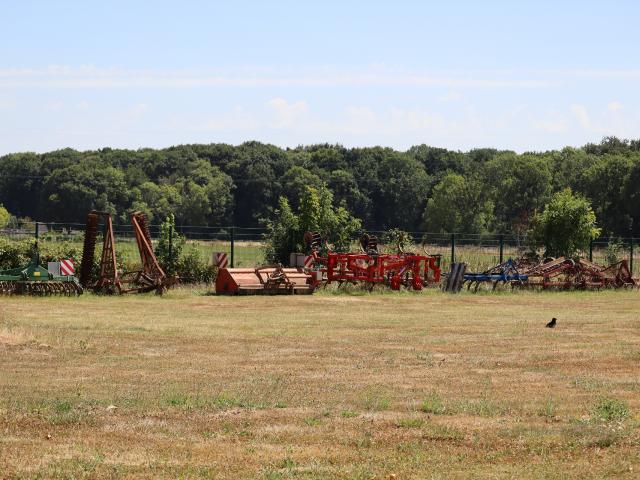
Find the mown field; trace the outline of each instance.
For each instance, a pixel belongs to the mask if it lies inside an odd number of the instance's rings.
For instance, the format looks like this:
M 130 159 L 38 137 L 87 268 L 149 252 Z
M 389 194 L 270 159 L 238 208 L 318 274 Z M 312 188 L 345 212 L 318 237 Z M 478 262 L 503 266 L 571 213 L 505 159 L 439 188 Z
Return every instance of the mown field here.
M 322 293 L 304 297 L 214 297 L 183 288 L 162 297 L 0 298 L 0 478 L 184 478 L 257 479 L 590 478 L 639 478 L 640 460 L 640 296 L 639 292 L 444 294 L 439 292 L 357 295 Z M 557 329 L 543 328 L 552 315 L 558 318 Z

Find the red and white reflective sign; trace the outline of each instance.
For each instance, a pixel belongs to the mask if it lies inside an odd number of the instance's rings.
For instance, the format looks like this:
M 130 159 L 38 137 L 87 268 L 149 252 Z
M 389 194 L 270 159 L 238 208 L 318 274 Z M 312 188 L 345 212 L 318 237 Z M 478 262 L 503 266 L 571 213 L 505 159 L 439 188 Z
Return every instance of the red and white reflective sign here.
M 61 259 L 60 262 L 60 274 L 64 276 L 71 276 L 75 275 L 75 268 L 74 263 L 72 259 Z
M 228 255 L 227 253 L 219 252 L 214 252 L 213 255 L 213 260 L 215 265 L 219 268 L 227 268 L 228 264 Z
M 304 268 L 312 268 L 314 263 L 314 259 L 313 256 L 309 255 L 304 258 Z

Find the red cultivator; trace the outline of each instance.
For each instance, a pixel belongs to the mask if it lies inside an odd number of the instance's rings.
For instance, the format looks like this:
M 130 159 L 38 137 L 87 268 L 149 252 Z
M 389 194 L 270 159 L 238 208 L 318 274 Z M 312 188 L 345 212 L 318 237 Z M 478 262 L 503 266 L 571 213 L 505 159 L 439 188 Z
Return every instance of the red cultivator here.
M 389 287 L 393 290 L 399 290 L 402 286 L 416 290 L 420 290 L 428 284 L 437 284 L 440 280 L 440 271 L 438 258 L 434 256 L 400 252 L 396 254 L 387 254 L 377 253 L 377 238 L 365 235 L 361 239 L 362 253 L 344 253 L 328 252 L 324 257 L 319 253 L 322 242 L 321 236 L 315 232 L 310 232 L 305 235 L 305 240 L 310 248 L 312 257 L 316 268 L 317 282 L 323 281 L 327 284 L 336 282 L 340 285 L 347 283 L 355 284 L 361 283 L 372 289 L 377 285 L 384 285 Z
M 84 288 L 88 288 L 97 292 L 110 293 L 140 293 L 154 291 L 160 295 L 176 282 L 175 278 L 167 276 L 159 264 L 153 250 L 148 226 L 145 214 L 136 211 L 132 215 L 132 224 L 141 260 L 142 268 L 137 271 L 122 273 L 118 271 L 116 258 L 115 241 L 111 215 L 106 212 L 92 211 L 88 214 L 86 227 L 82 262 L 80 270 L 80 282 Z M 95 279 L 93 273 L 93 267 L 98 229 L 101 217 L 104 221 L 104 227 L 103 246 L 101 255 L 99 277 Z
M 520 264 L 519 269 L 528 276 L 528 281 L 522 284 L 526 286 L 538 286 L 544 289 L 550 288 L 577 289 L 621 288 L 637 286 L 639 282 L 632 277 L 627 261 L 623 260 L 607 267 L 596 264 L 583 259 L 574 260 L 562 257 L 535 264 Z

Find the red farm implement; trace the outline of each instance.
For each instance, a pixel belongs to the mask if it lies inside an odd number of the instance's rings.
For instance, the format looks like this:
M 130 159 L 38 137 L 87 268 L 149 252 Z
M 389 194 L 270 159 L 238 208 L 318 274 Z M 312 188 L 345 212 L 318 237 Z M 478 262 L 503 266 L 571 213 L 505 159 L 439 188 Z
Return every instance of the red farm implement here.
M 624 288 L 638 286 L 638 280 L 633 278 L 629 269 L 627 261 L 623 260 L 609 266 L 604 266 L 582 259 L 575 260 L 562 257 L 556 259 L 548 259 L 536 264 L 523 264 L 519 267 L 529 279 L 525 282 L 518 283 L 519 285 L 533 287 L 569 289 L 590 289 L 613 288 Z
M 129 272 L 119 272 L 117 266 L 114 232 L 111 215 L 106 212 L 92 211 L 88 214 L 86 226 L 82 262 L 80 269 L 80 282 L 83 287 L 102 293 L 140 293 L 154 291 L 160 295 L 175 283 L 176 279 L 167 276 L 159 264 L 152 247 L 149 229 L 145 215 L 139 211 L 132 214 L 132 225 L 141 261 L 141 269 Z M 94 274 L 94 262 L 96 241 L 101 218 L 104 220 L 103 232 L 104 230 L 102 251 L 97 278 Z
M 269 266 L 257 268 L 221 268 L 216 279 L 216 293 L 230 295 L 250 295 L 305 294 L 313 293 L 315 286 L 311 275 L 298 268 L 284 268 L 280 266 Z
M 403 287 L 415 290 L 422 290 L 424 286 L 440 283 L 440 276 L 439 259 L 434 256 L 401 252 L 394 254 L 378 253 L 377 238 L 369 235 L 363 235 L 360 240 L 362 252 L 356 253 L 349 253 L 329 252 L 321 254 L 323 242 L 321 236 L 316 232 L 308 232 L 305 236 L 305 240 L 311 251 L 311 256 L 314 261 L 314 271 L 318 283 L 323 282 L 327 284 L 336 283 L 340 286 L 344 284 L 362 284 L 371 289 L 378 285 L 382 285 L 398 291 Z

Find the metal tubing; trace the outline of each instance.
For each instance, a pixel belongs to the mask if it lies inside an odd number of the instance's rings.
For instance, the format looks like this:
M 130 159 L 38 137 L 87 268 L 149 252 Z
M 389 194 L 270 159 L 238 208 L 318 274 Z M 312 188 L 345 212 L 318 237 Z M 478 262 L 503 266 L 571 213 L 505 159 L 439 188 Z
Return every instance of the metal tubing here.
M 455 263 L 455 233 L 452 233 L 451 236 L 451 264 Z
M 232 226 L 230 229 L 230 262 L 231 268 L 234 268 L 234 255 L 235 231 L 235 227 Z

